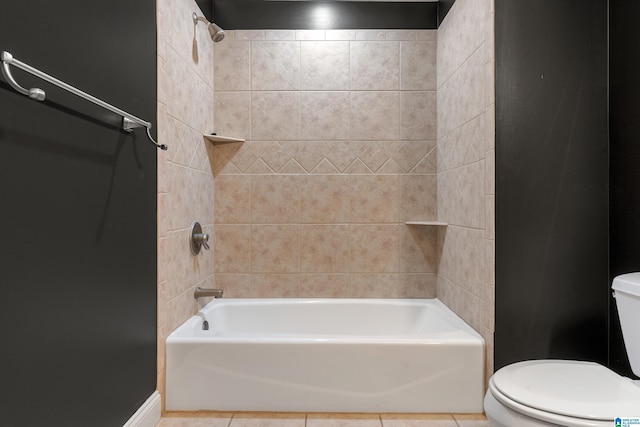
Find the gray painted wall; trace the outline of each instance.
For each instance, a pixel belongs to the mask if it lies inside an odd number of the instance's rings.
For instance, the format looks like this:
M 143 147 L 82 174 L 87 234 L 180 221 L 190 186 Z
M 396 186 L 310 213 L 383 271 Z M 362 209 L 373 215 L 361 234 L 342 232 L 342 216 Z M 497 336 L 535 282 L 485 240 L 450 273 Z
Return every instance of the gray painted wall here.
M 156 150 L 139 129 L 133 136 L 120 131 L 120 118 L 16 69 L 14 75 L 22 85 L 43 87 L 48 100 L 41 104 L 15 92 L 0 77 L 0 283 L 3 294 L 0 300 L 0 331 L 3 338 L 1 349 L 0 426 L 75 426 L 110 427 L 122 425 L 156 389 Z M 0 49 L 8 50 L 18 59 L 156 124 L 156 91 L 155 2 L 117 0 L 104 4 L 77 0 L 43 1 L 6 2 L 0 17 Z

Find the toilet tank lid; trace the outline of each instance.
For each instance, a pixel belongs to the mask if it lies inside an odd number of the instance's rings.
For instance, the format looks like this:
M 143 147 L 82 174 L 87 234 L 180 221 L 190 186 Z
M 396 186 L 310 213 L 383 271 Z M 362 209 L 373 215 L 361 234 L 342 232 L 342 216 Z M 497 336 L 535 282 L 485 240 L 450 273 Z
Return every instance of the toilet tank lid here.
M 632 295 L 640 297 L 640 272 L 636 272 L 616 276 L 613 281 L 612 289 Z

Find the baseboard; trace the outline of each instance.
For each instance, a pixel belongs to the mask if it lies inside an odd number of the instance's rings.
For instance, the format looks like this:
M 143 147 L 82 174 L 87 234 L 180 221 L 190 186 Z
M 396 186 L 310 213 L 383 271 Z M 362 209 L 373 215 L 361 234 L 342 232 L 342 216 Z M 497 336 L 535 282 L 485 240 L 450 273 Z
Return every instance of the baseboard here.
M 123 427 L 155 427 L 161 418 L 161 398 L 159 392 L 155 391 L 145 402 L 124 425 Z

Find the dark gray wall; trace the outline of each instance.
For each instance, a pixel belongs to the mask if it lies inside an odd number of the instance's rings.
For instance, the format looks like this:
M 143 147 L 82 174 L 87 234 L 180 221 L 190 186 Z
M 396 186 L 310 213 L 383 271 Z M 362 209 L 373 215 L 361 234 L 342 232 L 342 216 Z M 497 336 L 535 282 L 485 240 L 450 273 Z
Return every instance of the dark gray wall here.
M 156 389 L 156 150 L 139 129 L 132 136 L 119 130 L 120 118 L 13 68 L 16 79 L 25 86 L 39 86 L 47 91 L 48 100 L 41 104 L 11 90 L 0 76 L 0 333 L 3 341 L 0 347 L 0 425 L 9 427 L 62 426 L 120 427 Z M 0 50 L 8 50 L 18 59 L 156 124 L 156 77 L 155 0 L 115 0 L 103 3 L 74 0 L 44 1 L 4 1 L 0 18 Z
M 610 169 L 611 199 L 610 239 L 611 251 L 610 266 L 612 279 L 617 275 L 629 272 L 640 271 L 640 193 L 640 169 L 637 162 L 640 157 L 640 145 L 637 140 L 640 133 L 640 87 L 637 82 L 640 71 L 640 50 L 637 45 L 640 38 L 640 28 L 637 23 L 640 12 L 640 3 L 636 0 L 610 0 L 610 147 L 611 165 Z M 610 352 L 610 364 L 617 371 L 630 375 L 631 371 L 622 339 L 616 307 L 615 300 L 611 299 Z
M 607 364 L 608 342 L 609 277 L 608 264 L 608 175 L 607 0 L 496 0 L 496 299 L 495 364 L 497 368 L 516 361 L 536 358 L 563 358 L 591 360 Z
M 439 0 L 438 3 L 438 26 L 441 24 L 444 19 L 455 2 L 455 0 Z
M 202 13 L 207 13 L 211 2 L 216 23 L 228 30 L 243 29 L 436 29 L 438 24 L 438 3 L 430 2 L 385 2 L 375 1 L 371 2 L 353 1 L 330 2 L 322 1 L 265 1 L 243 0 L 202 0 L 198 3 L 204 8 Z M 322 6 L 322 15 L 318 17 L 318 6 Z

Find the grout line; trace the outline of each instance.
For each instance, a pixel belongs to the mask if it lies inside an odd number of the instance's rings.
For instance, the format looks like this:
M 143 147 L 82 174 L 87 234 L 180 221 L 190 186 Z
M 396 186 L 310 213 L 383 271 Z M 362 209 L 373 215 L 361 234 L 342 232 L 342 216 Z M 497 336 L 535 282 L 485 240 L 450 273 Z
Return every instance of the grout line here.
M 251 141 L 253 137 L 253 130 L 252 126 L 253 118 L 253 42 L 250 41 L 249 44 L 249 86 L 248 90 L 250 99 L 249 100 L 249 140 Z
M 253 243 L 254 239 L 253 232 L 254 228 L 253 219 L 253 179 L 254 175 L 249 175 L 249 201 L 250 205 L 249 208 L 250 212 L 249 219 L 249 264 L 249 274 L 253 275 L 253 268 L 254 270 L 253 261 Z

